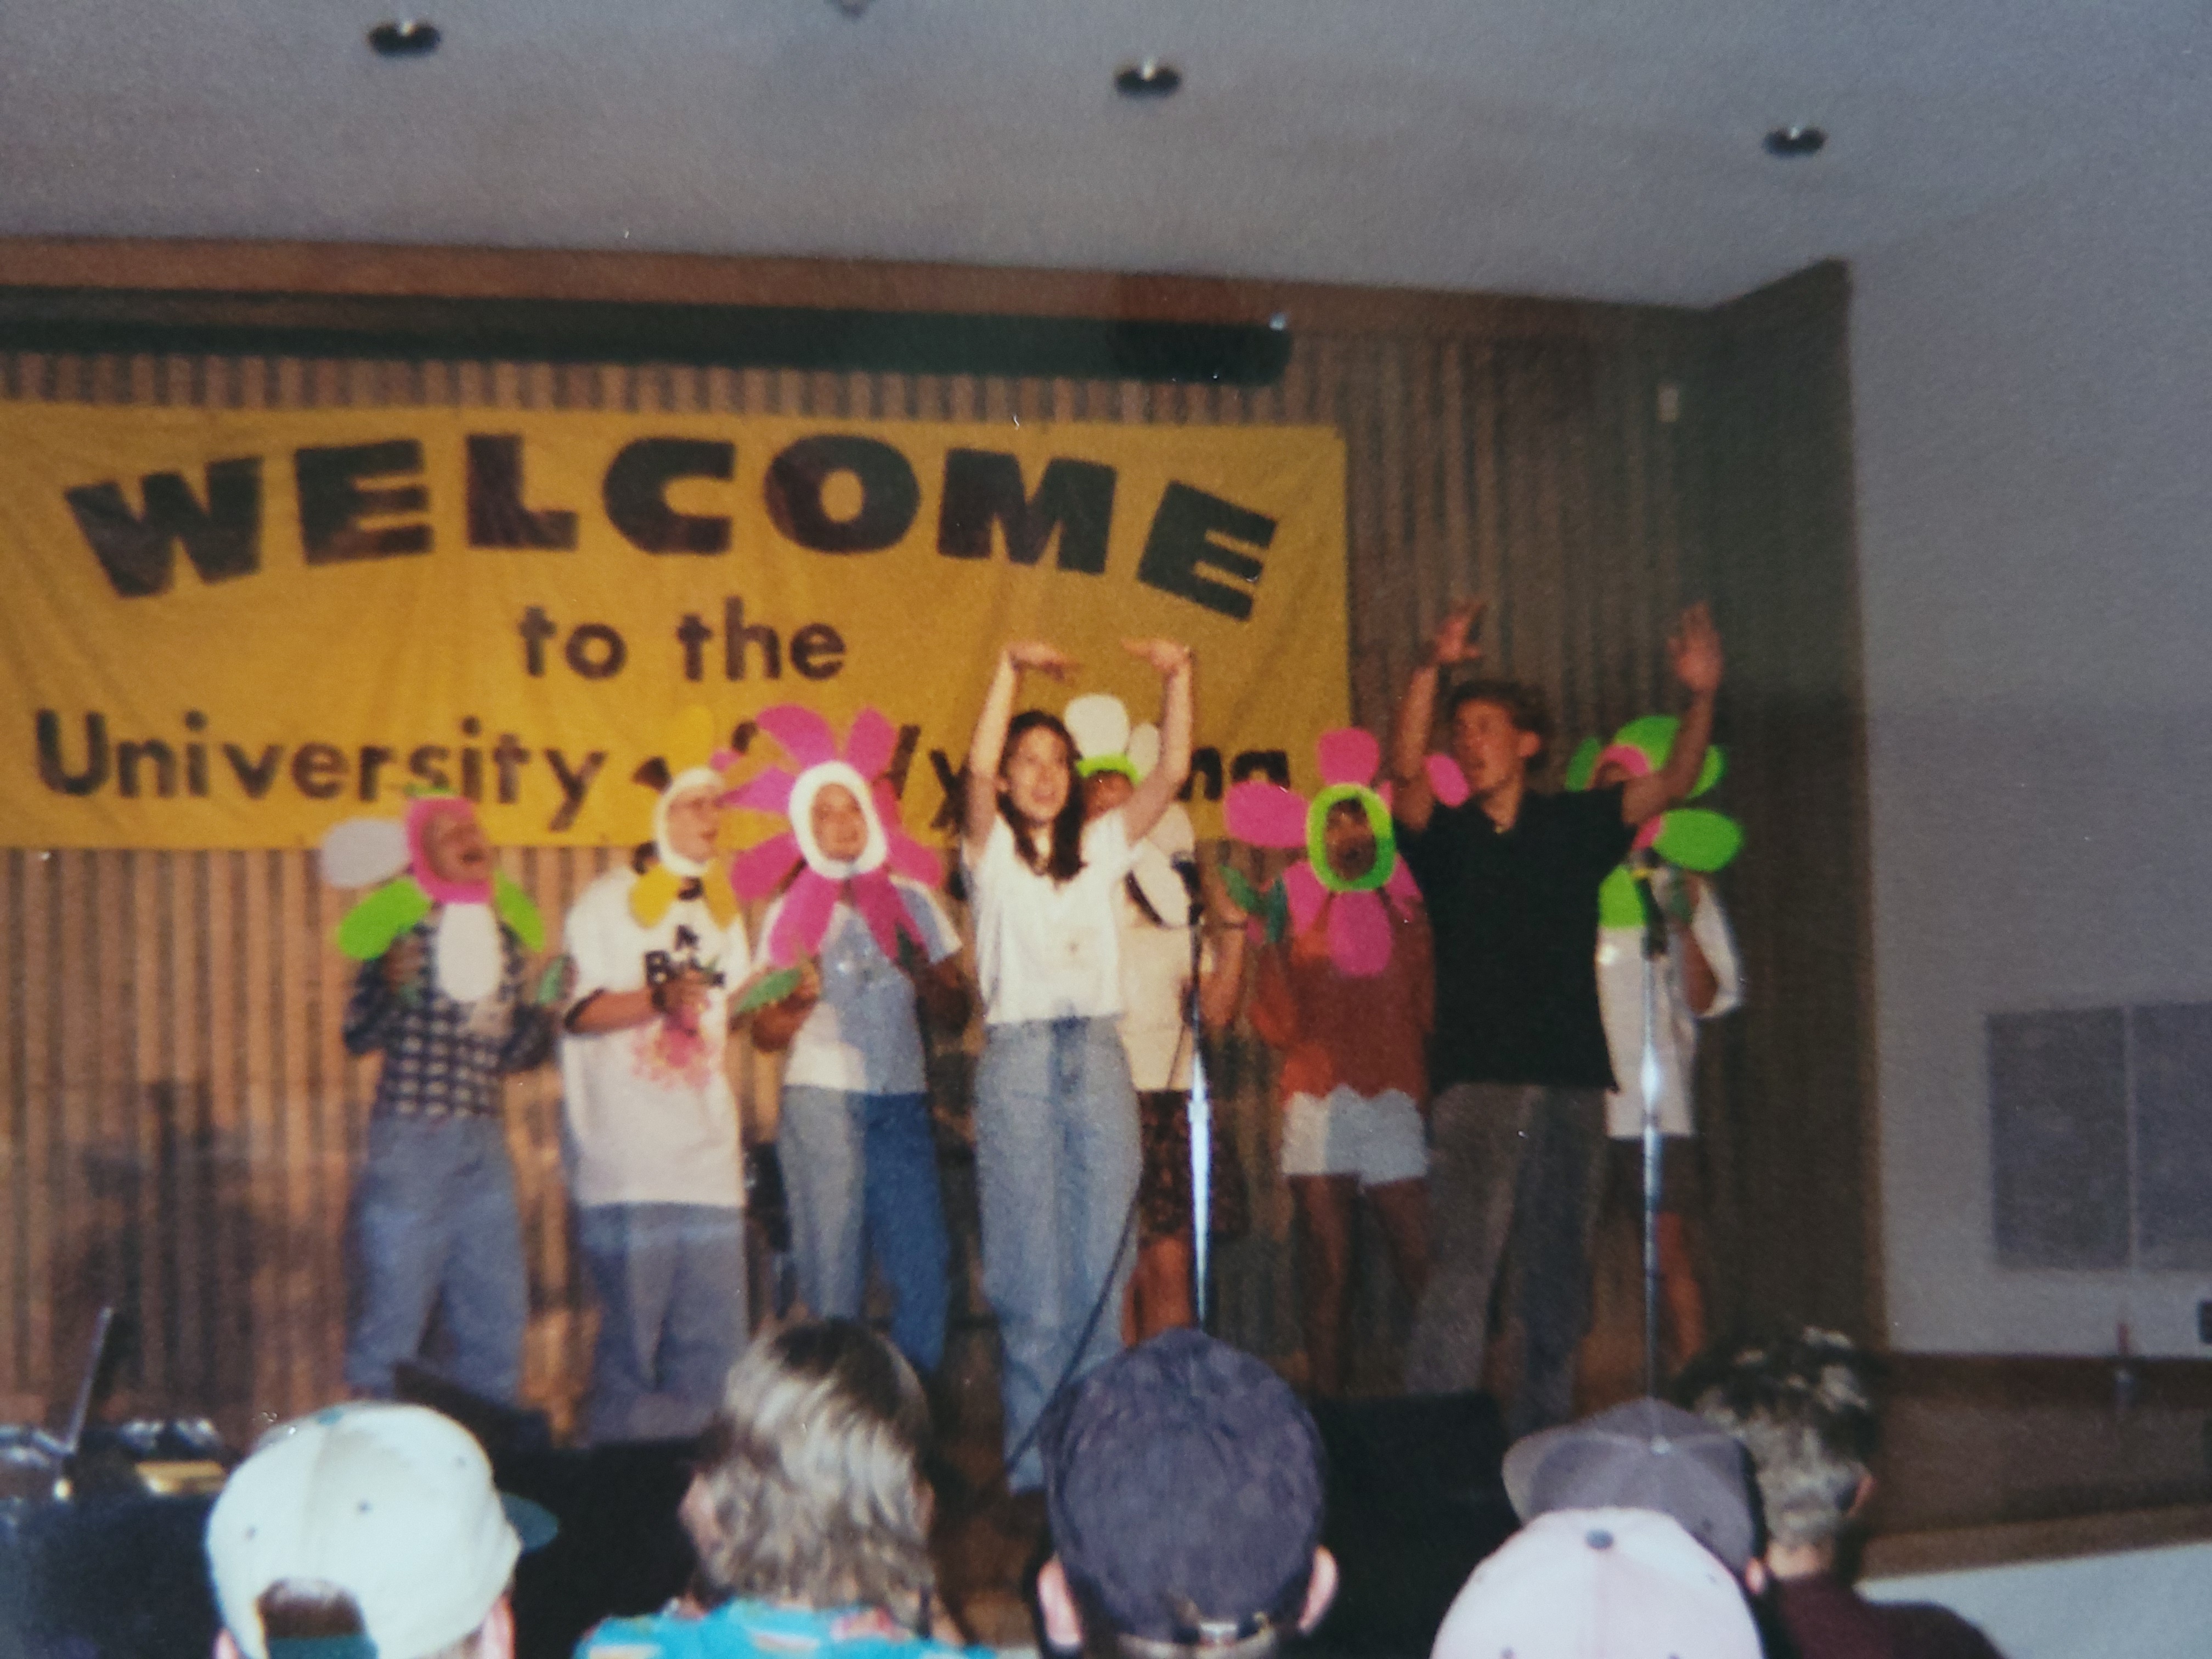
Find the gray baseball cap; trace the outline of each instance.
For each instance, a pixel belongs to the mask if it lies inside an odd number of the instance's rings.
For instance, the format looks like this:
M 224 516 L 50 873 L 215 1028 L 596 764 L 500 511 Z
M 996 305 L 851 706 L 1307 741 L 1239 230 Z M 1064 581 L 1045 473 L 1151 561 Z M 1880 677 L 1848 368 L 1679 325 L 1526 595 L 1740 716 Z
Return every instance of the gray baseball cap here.
M 1755 1553 L 1759 1527 L 1751 1470 L 1743 1448 L 1732 1436 L 1690 1412 L 1646 1398 L 1623 1405 L 1577 1423 L 1534 1434 L 1515 1443 L 1504 1460 L 1504 1480 L 1515 1510 L 1525 1522 L 1558 1510 L 1607 1508 L 1643 1509 L 1668 1515 L 1739 1577 Z

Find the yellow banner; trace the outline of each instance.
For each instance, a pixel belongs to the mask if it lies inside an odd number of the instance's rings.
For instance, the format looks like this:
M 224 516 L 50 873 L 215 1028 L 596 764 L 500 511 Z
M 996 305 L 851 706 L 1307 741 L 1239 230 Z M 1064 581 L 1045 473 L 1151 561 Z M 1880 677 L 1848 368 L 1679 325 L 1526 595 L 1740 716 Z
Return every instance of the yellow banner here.
M 1219 789 L 1242 774 L 1311 785 L 1313 738 L 1347 718 L 1343 447 L 1333 429 L 950 423 L 431 409 L 258 412 L 0 403 L 0 844 L 37 847 L 258 848 L 307 845 L 342 818 L 396 810 L 412 789 L 452 788 L 481 800 L 491 834 L 509 844 L 622 843 L 643 838 L 651 797 L 629 781 L 679 709 L 703 703 L 727 731 L 772 702 L 805 702 L 839 722 L 872 705 L 900 726 L 903 815 L 916 835 L 937 841 L 991 659 L 1010 637 L 1048 638 L 1082 660 L 1078 684 L 1030 688 L 1042 707 L 1093 689 L 1121 695 L 1138 721 L 1157 714 L 1158 682 L 1116 642 L 1152 634 L 1192 641 L 1199 654 L 1200 720 L 1192 806 L 1201 834 L 1218 833 Z

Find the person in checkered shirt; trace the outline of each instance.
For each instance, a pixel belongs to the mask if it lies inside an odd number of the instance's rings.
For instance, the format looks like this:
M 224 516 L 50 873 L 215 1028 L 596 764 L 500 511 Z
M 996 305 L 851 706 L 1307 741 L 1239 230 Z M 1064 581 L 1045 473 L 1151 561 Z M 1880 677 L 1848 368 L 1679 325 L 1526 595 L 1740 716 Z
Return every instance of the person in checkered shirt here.
M 501 1114 L 501 1076 L 543 1065 L 552 1053 L 553 1015 L 532 998 L 526 951 L 510 927 L 498 924 L 501 968 L 490 994 L 459 1001 L 441 983 L 436 944 L 442 908 L 398 938 L 380 957 L 362 963 L 346 1012 L 343 1037 L 349 1054 L 383 1055 L 354 1205 L 359 1304 L 347 1341 L 346 1381 L 358 1396 L 390 1397 L 398 1363 L 420 1360 L 434 1312 L 445 1339 L 438 1370 L 477 1395 L 507 1403 L 517 1398 L 528 1310 L 528 1285 L 513 1175 Z M 452 811 L 430 818 L 422 834 L 423 858 L 439 881 L 458 886 L 489 883 L 492 848 L 473 811 Z

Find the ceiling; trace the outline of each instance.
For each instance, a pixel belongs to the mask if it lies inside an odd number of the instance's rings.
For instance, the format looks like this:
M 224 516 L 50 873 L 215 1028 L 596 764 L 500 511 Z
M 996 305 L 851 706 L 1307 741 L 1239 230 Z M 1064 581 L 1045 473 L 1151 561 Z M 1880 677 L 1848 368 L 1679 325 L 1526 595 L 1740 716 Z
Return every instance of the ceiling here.
M 0 9 L 0 235 L 179 236 L 814 255 L 1235 276 L 1701 304 L 1723 300 L 1822 257 L 1869 251 L 2132 145 L 2212 143 L 2200 97 L 2212 23 L 2196 0 L 878 0 L 856 19 L 824 0 L 417 0 L 447 37 L 429 58 L 379 59 L 363 40 L 389 0 L 82 0 Z M 1114 70 L 1152 53 L 1182 68 L 1183 91 L 1156 104 L 1117 97 Z M 1783 122 L 1817 123 L 1832 136 L 1819 157 L 1784 162 L 1762 152 L 1761 135 Z

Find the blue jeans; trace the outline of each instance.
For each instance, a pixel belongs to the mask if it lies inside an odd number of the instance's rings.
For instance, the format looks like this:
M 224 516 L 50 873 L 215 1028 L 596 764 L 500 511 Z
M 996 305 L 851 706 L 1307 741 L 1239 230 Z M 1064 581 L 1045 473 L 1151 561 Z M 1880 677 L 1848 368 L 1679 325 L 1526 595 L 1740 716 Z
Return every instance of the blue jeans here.
M 519 1393 L 529 1292 L 511 1165 L 501 1121 L 481 1115 L 414 1116 L 386 1113 L 370 1118 L 366 1157 L 354 1194 L 355 1252 L 361 1292 L 346 1350 L 345 1376 L 352 1389 L 382 1398 L 392 1394 L 396 1364 L 418 1360 L 434 1310 L 440 1313 L 451 1357 L 444 1370 L 453 1382 L 489 1400 L 512 1403 Z
M 720 1403 L 726 1375 L 744 1346 L 748 1326 L 743 1211 L 734 1207 L 667 1203 L 589 1206 L 578 1211 L 579 1237 L 598 1296 L 599 1321 L 586 1419 L 592 1443 L 683 1438 L 699 1433 Z
M 890 1338 L 917 1370 L 933 1373 L 943 1357 L 947 1310 L 949 1248 L 927 1094 L 869 1095 L 806 1085 L 784 1087 L 779 1133 L 800 1295 L 817 1317 L 859 1318 L 863 1308 L 867 1246 L 872 1245 L 895 1297 Z
M 1137 1102 L 1115 1019 L 1108 1017 L 991 1024 L 976 1076 L 975 1105 L 985 1292 L 998 1318 L 1002 1350 L 1002 1399 L 1009 1486 L 1018 1492 L 1042 1484 L 1042 1464 L 1033 1445 L 1012 1459 L 1064 1375 L 1077 1377 L 1117 1353 L 1121 1345 L 1121 1295 L 1135 1257 L 1131 1214 L 1140 1170 Z M 1087 1341 L 1084 1327 L 1097 1313 Z

